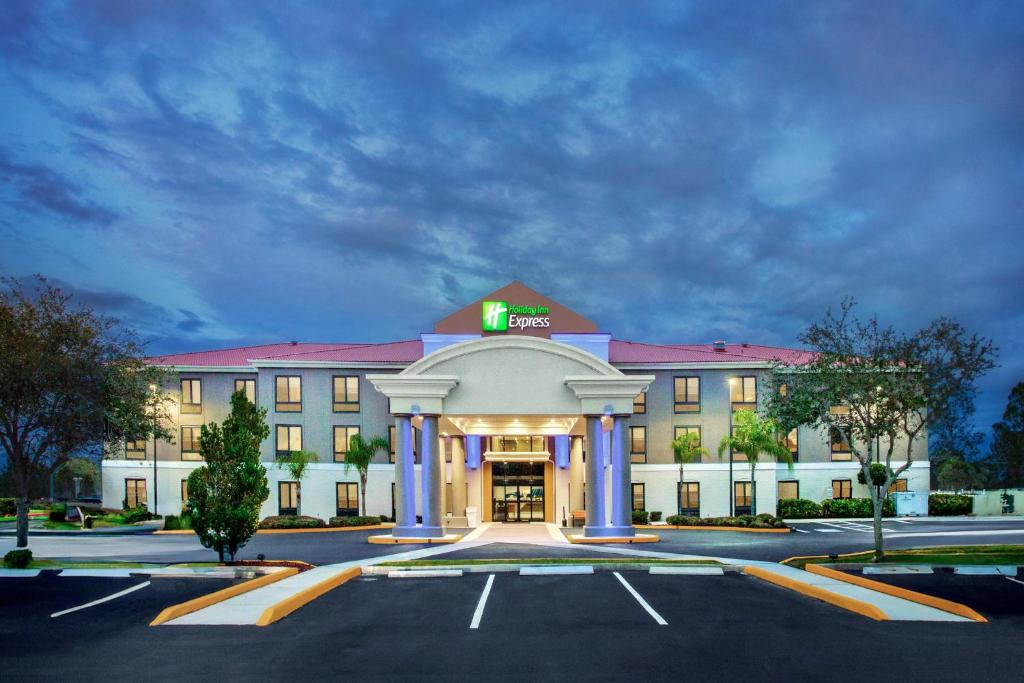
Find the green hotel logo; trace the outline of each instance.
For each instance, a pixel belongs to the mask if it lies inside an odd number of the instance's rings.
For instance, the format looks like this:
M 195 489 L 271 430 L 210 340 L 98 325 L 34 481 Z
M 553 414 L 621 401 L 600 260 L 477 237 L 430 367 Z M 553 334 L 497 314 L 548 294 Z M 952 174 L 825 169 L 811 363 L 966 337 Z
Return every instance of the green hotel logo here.
M 536 328 L 550 328 L 550 309 L 545 306 L 511 305 L 506 301 L 484 301 L 482 305 L 482 331 L 487 332 L 506 332 L 511 328 L 515 329 Z
M 508 307 L 507 302 L 501 301 L 484 301 L 482 307 L 482 330 L 486 332 L 500 332 L 507 331 L 508 327 Z

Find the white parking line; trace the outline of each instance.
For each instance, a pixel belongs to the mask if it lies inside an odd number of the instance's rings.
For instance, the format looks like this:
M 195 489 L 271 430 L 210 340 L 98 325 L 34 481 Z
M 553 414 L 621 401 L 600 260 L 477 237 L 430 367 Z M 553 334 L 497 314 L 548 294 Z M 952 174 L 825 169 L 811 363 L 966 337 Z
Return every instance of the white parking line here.
M 801 533 L 811 533 L 808 531 L 803 529 L 795 528 L 797 527 L 792 527 L 793 531 L 795 531 Z
M 1024 585 L 1024 581 L 1019 580 L 1015 578 L 1006 576 L 1008 577 L 1003 577 L 1009 580 L 1019 584 Z
M 478 629 L 490 591 L 494 582 L 495 574 L 490 574 L 487 581 L 474 612 L 469 629 Z
M 110 595 L 79 606 L 56 612 L 50 615 L 52 619 L 70 613 L 84 609 L 113 600 L 128 594 L 146 587 L 150 585 L 151 581 L 146 581 L 129 588 Z
M 646 601 L 622 576 L 619 572 L 614 572 L 615 576 L 620 582 L 632 595 L 639 603 L 652 617 L 659 625 L 666 625 L 669 623 L 649 605 Z

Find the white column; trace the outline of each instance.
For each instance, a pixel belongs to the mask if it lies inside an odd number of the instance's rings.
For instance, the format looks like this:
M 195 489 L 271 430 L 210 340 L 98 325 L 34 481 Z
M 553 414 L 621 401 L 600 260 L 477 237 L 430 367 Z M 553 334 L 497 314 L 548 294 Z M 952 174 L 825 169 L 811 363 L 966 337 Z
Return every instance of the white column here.
M 584 530 L 584 536 L 599 536 L 606 535 L 605 494 L 605 461 L 603 428 L 600 416 L 588 415 L 586 419 L 588 450 L 585 466 L 587 482 L 586 523 Z
M 395 415 L 396 434 L 395 493 L 396 524 L 391 533 L 396 537 L 416 536 L 418 532 L 416 524 L 415 476 L 414 463 L 412 426 L 408 415 Z
M 466 469 L 465 452 L 462 438 L 454 435 L 451 440 L 452 454 L 452 483 L 453 517 L 465 517 L 467 504 L 466 497 L 466 487 L 465 483 Z

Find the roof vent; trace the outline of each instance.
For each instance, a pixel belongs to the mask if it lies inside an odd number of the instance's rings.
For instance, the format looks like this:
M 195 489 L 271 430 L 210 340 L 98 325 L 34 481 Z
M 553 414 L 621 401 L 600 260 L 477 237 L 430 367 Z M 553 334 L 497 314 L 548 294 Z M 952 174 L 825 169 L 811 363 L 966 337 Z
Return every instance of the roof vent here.
M 726 342 L 723 340 L 717 340 L 713 342 L 713 350 L 716 352 L 725 352 L 726 348 Z

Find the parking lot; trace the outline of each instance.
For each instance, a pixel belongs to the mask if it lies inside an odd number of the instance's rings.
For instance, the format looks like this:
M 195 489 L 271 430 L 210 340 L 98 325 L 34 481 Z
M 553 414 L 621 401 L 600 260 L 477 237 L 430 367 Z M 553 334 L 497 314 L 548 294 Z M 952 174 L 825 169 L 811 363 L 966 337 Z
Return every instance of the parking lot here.
M 948 584 L 949 598 L 970 604 L 991 618 L 988 624 L 955 624 L 876 622 L 747 576 L 658 576 L 639 571 L 599 572 L 592 575 L 522 576 L 514 573 L 470 574 L 456 578 L 389 578 L 370 576 L 351 581 L 269 627 L 148 627 L 148 623 L 164 607 L 228 585 L 227 579 L 67 578 L 43 574 L 36 578 L 0 579 L 0 659 L 7 680 L 71 679 L 89 681 L 131 676 L 150 680 L 243 677 L 270 679 L 355 675 L 373 679 L 449 679 L 477 675 L 493 679 L 527 679 L 537 676 L 664 679 L 691 676 L 714 679 L 759 676 L 841 677 L 853 667 L 869 666 L 885 680 L 953 680 L 968 666 L 974 675 L 996 681 L 1016 679 L 1020 671 L 1019 642 L 1024 633 L 1024 587 L 1000 577 L 931 577 L 884 577 L 888 582 L 919 582 L 908 587 L 926 592 Z M 148 580 L 150 585 L 106 602 L 55 618 L 50 615 L 138 585 Z M 870 660 L 859 662 L 858 652 L 870 652 Z

